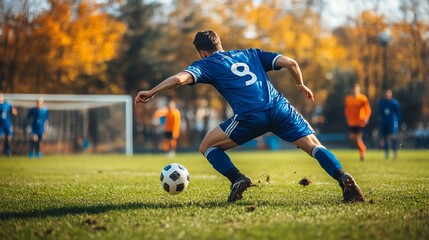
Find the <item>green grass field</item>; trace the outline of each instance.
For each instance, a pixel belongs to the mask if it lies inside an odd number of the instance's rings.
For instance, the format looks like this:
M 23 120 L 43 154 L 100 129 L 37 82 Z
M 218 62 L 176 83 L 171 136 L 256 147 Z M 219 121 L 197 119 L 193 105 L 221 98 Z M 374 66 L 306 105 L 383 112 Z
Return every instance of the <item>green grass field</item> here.
M 365 162 L 358 161 L 357 150 L 333 150 L 343 165 L 358 181 L 367 199 L 367 203 L 343 204 L 340 187 L 321 168 L 315 160 L 298 150 L 274 152 L 265 151 L 245 152 L 232 151 L 230 154 L 236 165 L 258 185 L 245 192 L 244 199 L 234 204 L 228 204 L 226 200 L 229 193 L 229 182 L 217 173 L 200 154 L 179 154 L 172 159 L 160 154 L 129 157 L 117 155 L 93 156 L 88 155 L 74 156 L 46 156 L 42 159 L 29 160 L 25 157 L 0 158 L 0 239 L 245 239 L 429 239 L 429 151 L 401 151 L 398 159 L 384 160 L 382 151 L 370 151 Z M 159 183 L 159 175 L 162 168 L 170 162 L 179 162 L 188 168 L 192 179 L 186 192 L 173 196 L 163 191 Z M 303 187 L 297 183 L 304 177 L 309 178 L 312 182 L 309 186 Z

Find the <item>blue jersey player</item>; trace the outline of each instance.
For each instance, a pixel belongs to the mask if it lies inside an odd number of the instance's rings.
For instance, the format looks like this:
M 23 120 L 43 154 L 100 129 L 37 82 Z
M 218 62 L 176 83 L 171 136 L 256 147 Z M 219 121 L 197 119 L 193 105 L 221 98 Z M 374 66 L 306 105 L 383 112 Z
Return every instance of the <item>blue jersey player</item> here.
M 39 98 L 36 103 L 36 106 L 30 109 L 27 116 L 27 122 L 30 122 L 32 131 L 30 142 L 30 151 L 28 156 L 33 159 L 35 153 L 38 158 L 41 158 L 42 155 L 40 151 L 40 146 L 41 142 L 46 136 L 48 128 L 48 121 L 49 113 L 47 108 L 43 106 L 44 102 L 43 98 Z
M 379 109 L 378 109 L 380 125 L 380 133 L 382 137 L 382 144 L 384 148 L 385 152 L 385 159 L 389 158 L 389 143 L 391 144 L 395 159 L 397 157 L 398 143 L 399 123 L 401 114 L 400 105 L 397 99 L 393 98 L 392 89 L 388 89 L 384 91 L 384 96 L 379 102 Z
M 223 51 L 219 36 L 214 32 L 209 30 L 196 33 L 193 43 L 201 59 L 195 62 L 179 73 L 166 79 L 152 89 L 138 92 L 135 98 L 135 105 L 147 102 L 159 92 L 185 85 L 204 84 L 211 84 L 226 99 L 234 111 L 234 115 L 207 133 L 200 146 L 200 151 L 218 172 L 229 179 L 232 184 L 228 202 L 234 202 L 241 199 L 244 191 L 251 186 L 251 180 L 238 170 L 225 151 L 243 144 L 267 132 L 271 132 L 286 141 L 291 142 L 318 160 L 320 164 L 327 173 L 339 182 L 342 189 L 345 202 L 363 202 L 364 198 L 361 191 L 353 177 L 344 171 L 340 163 L 333 154 L 322 145 L 316 137 L 312 128 L 307 122 L 294 108 L 283 95 L 274 88 L 265 72 L 287 68 L 294 78 L 297 89 L 305 94 L 308 99 L 314 101 L 313 93 L 304 83 L 299 65 L 293 59 L 276 53 L 255 49 Z
M 0 137 L 4 136 L 5 138 L 4 143 L 4 147 L 3 151 L 6 156 L 11 156 L 11 145 L 13 133 L 12 128 L 12 116 L 17 114 L 17 110 L 14 108 L 12 106 L 9 102 L 4 100 L 4 96 L 2 92 L 0 92 Z

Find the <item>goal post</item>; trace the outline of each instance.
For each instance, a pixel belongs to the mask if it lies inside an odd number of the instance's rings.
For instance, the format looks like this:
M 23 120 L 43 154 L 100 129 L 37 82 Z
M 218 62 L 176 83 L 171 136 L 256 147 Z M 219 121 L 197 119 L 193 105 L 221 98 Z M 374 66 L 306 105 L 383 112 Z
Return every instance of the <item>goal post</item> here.
M 41 97 L 44 101 L 44 106 L 49 110 L 49 124 L 48 135 L 42 144 L 42 152 L 58 154 L 77 153 L 81 152 L 102 153 L 124 153 L 127 155 L 133 155 L 133 121 L 132 98 L 128 95 L 85 95 L 51 94 L 4 94 L 4 100 L 10 102 L 12 106 L 18 110 L 17 116 L 12 117 L 13 129 L 13 144 L 12 148 L 13 154 L 23 154 L 27 153 L 31 131 L 26 120 L 27 116 L 28 110 L 36 105 L 36 101 Z

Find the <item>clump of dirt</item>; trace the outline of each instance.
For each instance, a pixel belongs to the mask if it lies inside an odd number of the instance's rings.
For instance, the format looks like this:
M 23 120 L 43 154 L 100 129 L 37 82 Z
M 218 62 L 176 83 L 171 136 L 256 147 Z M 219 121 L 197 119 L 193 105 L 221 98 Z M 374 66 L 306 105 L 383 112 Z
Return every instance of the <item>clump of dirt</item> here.
M 266 173 L 264 173 L 257 178 L 258 182 L 259 185 L 260 185 L 264 182 L 268 184 L 270 183 L 270 175 Z M 255 184 L 254 184 L 251 185 L 254 186 L 259 186 Z M 264 180 L 261 180 L 262 179 Z
M 298 183 L 303 186 L 305 187 L 306 186 L 310 185 L 312 182 L 309 178 L 305 177 L 301 179 Z
M 107 230 L 107 227 L 99 224 L 97 220 L 96 219 L 92 217 L 89 217 L 83 222 L 89 225 L 92 230 L 96 231 L 105 230 L 103 231 Z
M 247 211 L 250 212 L 254 212 L 256 210 L 257 206 L 255 205 L 250 205 L 249 207 L 248 205 Z

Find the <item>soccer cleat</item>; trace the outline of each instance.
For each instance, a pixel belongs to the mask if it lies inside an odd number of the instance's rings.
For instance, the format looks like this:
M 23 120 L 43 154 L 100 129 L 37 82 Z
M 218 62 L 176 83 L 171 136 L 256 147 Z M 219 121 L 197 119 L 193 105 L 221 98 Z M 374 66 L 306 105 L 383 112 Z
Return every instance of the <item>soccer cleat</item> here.
M 231 192 L 227 201 L 231 203 L 242 199 L 242 195 L 245 190 L 249 187 L 251 186 L 251 180 L 245 176 L 243 175 L 242 175 L 232 184 L 231 188 Z
M 34 153 L 32 152 L 31 151 L 28 155 L 29 158 L 32 159 L 34 158 Z
M 41 152 L 36 152 L 37 159 L 38 158 L 42 158 L 42 156 Z
M 350 174 L 346 173 L 341 176 L 339 183 L 343 191 L 344 202 L 348 203 L 353 202 L 365 202 L 365 200 L 361 190 L 354 179 Z

